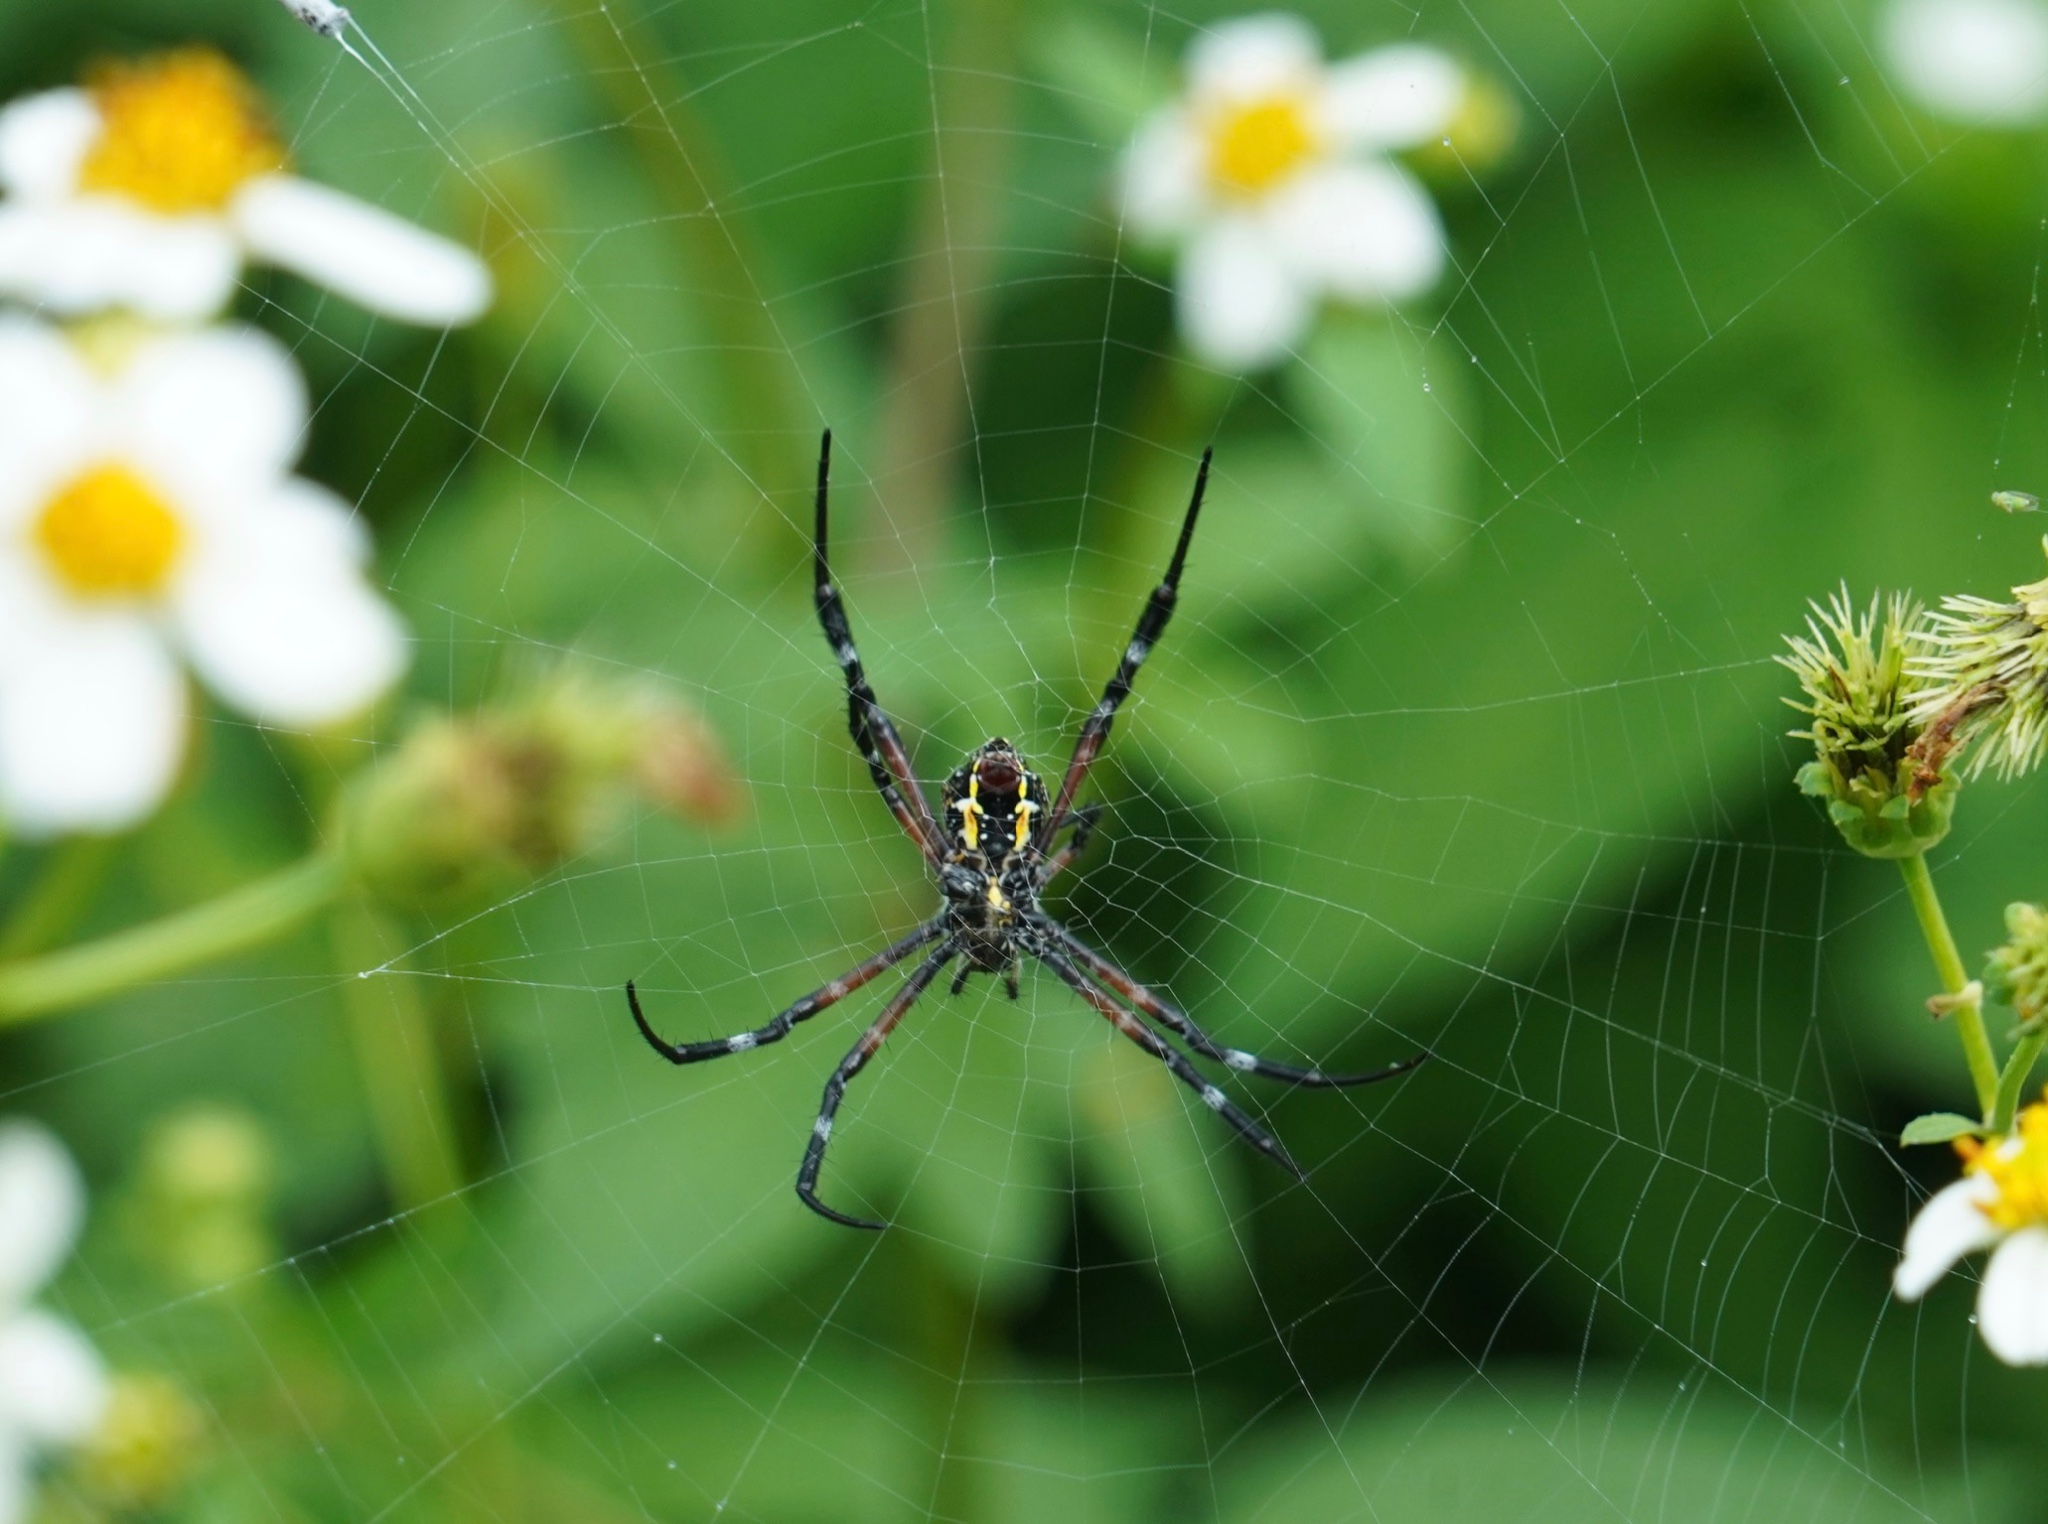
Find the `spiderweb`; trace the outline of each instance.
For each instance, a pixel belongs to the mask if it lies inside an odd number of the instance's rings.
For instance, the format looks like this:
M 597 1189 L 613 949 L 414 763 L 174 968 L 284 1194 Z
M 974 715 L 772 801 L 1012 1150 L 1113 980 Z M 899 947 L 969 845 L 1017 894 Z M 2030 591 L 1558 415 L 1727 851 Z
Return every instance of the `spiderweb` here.
M 1892 95 L 1862 6 L 1581 3 L 1332 7 L 1316 17 L 1336 55 L 1406 35 L 1447 44 L 1510 87 L 1524 114 L 1516 153 L 1488 174 L 1438 166 L 1456 270 L 1398 318 L 1335 316 L 1275 375 L 1218 378 L 1175 347 L 1165 267 L 1124 238 L 1102 189 L 1127 99 L 1165 91 L 1198 15 L 1150 8 L 463 3 L 358 5 L 353 54 L 225 0 L 186 16 L 111 7 L 61 41 L 18 19 L 40 65 L 198 25 L 254 58 L 309 170 L 427 223 L 473 229 L 503 286 L 492 321 L 449 342 L 378 326 L 285 280 L 255 280 L 244 311 L 294 345 L 319 398 L 309 472 L 361 501 L 419 645 L 413 692 L 468 703 L 523 661 L 561 655 L 681 685 L 734 753 L 751 813 L 723 833 L 648 817 L 536 887 L 359 967 L 431 1002 L 472 1139 L 463 1189 L 399 1212 L 375 1184 L 331 961 L 314 945 L 146 992 L 36 1034 L 9 1098 L 58 1118 L 114 1202 L 142 1125 L 178 1097 L 235 1097 L 265 1117 L 281 1156 L 279 1248 L 255 1273 L 174 1293 L 126 1273 L 109 1204 L 67 1304 L 114 1362 L 169 1371 L 205 1400 L 210 1440 L 193 1518 L 1125 1519 L 2017 1519 L 2039 1465 L 2026 1383 L 1976 1344 L 1966 1275 L 1911 1309 L 1886 1294 L 1904 1221 L 1950 1165 L 1897 1150 L 1897 1125 L 1961 1091 L 1949 1037 L 1914 1014 L 1931 981 L 1891 877 L 1842 853 L 1793 790 L 1776 639 L 1832 583 L 1998 588 L 2029 555 L 2026 526 L 1990 522 L 1981 492 L 2041 479 L 2038 143 L 1943 133 Z M 1090 784 L 1104 821 L 1054 910 L 1230 1044 L 1360 1070 L 1427 1048 L 1432 1062 L 1388 1086 L 1301 1095 L 1232 1083 L 1311 1171 L 1293 1186 L 1048 977 L 927 996 L 850 1094 L 825 1172 L 826 1198 L 895 1223 L 875 1237 L 823 1225 L 789 1194 L 822 1079 L 882 997 L 857 997 L 773 1049 L 672 1071 L 639 1043 L 619 993 L 630 976 L 676 1040 L 751 1028 L 927 916 L 936 899 L 844 734 L 842 692 L 807 601 L 807 478 L 821 423 L 837 429 L 836 556 L 867 666 L 930 786 L 997 732 L 1054 777 L 1164 561 L 1200 448 L 1216 443 L 1216 479 L 1176 615 Z M 137 846 L 147 875 L 237 875 L 314 822 L 356 750 L 313 758 L 216 715 L 205 781 Z M 2026 790 L 1984 787 L 1940 870 L 1966 945 L 2038 879 L 2040 831 Z M 1072 60 L 1109 36 L 1140 70 L 1091 88 Z M 242 832 L 194 869 L 193 842 L 230 817 Z

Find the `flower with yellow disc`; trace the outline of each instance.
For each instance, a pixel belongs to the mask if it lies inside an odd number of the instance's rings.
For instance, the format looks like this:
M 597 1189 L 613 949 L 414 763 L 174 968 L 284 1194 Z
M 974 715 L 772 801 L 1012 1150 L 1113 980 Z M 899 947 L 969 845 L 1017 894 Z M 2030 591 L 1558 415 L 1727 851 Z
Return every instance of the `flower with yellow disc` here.
M 1965 1162 L 1964 1177 L 1930 1197 L 1911 1224 L 1893 1281 L 1896 1294 L 1904 1300 L 1918 1300 L 1967 1253 L 1992 1248 L 1978 1295 L 1977 1320 L 1980 1335 L 1996 1357 L 2012 1365 L 2048 1365 L 2048 1099 L 2021 1109 L 2012 1134 L 1986 1143 L 1963 1137 L 1956 1145 Z
M 405 648 L 398 617 L 362 576 L 369 544 L 345 503 L 291 472 L 308 422 L 304 386 L 283 347 L 257 331 L 230 327 L 125 339 L 92 352 L 62 332 L 20 315 L 0 318 L 0 825 L 30 834 L 122 828 L 146 815 L 170 787 L 188 730 L 181 656 L 225 702 L 265 723 L 304 728 L 343 719 L 370 704 L 403 669 Z
M 189 321 L 212 316 L 231 298 L 245 259 L 291 269 L 379 314 L 442 327 L 473 321 L 490 302 L 491 278 L 474 254 L 376 207 L 289 173 L 289 158 L 250 83 L 223 57 L 207 49 L 188 49 L 98 69 L 83 88 L 58 89 L 21 98 L 0 112 L 0 291 L 65 317 L 120 307 L 156 321 Z
M 1426 192 L 1388 154 L 1443 138 L 1471 98 L 1467 78 L 1451 58 L 1427 46 L 1400 43 L 1327 65 L 1313 29 L 1293 15 L 1268 12 L 1217 25 L 1198 38 L 1187 55 L 1185 94 L 1141 125 L 1122 170 L 1125 214 L 1138 237 L 1181 244 L 1175 285 L 1182 331 L 1196 354 L 1220 367 L 1249 368 L 1277 361 L 1300 338 L 1323 294 L 1358 303 L 1410 299 L 1434 286 L 1446 261 L 1442 225 Z

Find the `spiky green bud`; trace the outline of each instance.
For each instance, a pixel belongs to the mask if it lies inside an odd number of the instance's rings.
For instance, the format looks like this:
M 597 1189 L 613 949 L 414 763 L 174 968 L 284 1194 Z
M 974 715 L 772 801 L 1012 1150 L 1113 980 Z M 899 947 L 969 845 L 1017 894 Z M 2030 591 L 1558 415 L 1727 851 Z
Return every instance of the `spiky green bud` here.
M 1799 680 L 1803 696 L 1785 700 L 1809 718 L 1808 726 L 1791 734 L 1813 742 L 1815 756 L 1796 775 L 1801 790 L 1823 801 L 1830 819 L 1850 845 L 1868 857 L 1897 858 L 1921 853 L 1944 837 L 1951 825 L 1955 792 L 1946 748 L 1923 745 L 1928 729 L 1915 718 L 1916 685 L 1909 672 L 1909 659 L 1924 618 L 1921 607 L 1904 594 L 1874 595 L 1869 608 L 1858 614 L 1843 586 L 1825 604 L 1811 603 L 1806 635 L 1787 636 L 1788 653 L 1777 657 Z
M 1958 737 L 1972 748 L 1966 771 L 1973 778 L 1991 766 L 2005 779 L 2033 770 L 2048 748 L 2048 579 L 2013 587 L 2011 602 L 1963 595 L 1943 599 L 1942 612 L 1932 615 L 1909 669 L 1920 690 L 1914 705 L 1915 719 L 1931 727 L 1949 717 Z

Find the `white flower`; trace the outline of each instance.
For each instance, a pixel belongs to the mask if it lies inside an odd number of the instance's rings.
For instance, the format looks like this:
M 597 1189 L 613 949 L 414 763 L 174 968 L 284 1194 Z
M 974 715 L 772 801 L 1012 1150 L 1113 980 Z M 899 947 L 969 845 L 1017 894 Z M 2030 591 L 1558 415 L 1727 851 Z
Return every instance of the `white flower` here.
M 1991 1145 L 1964 1139 L 1957 1144 L 1967 1163 L 1964 1177 L 1931 1196 L 1910 1226 L 1893 1283 L 1900 1299 L 1917 1301 L 1964 1255 L 1986 1247 L 1993 1250 L 1978 1294 L 1977 1323 L 1984 1342 L 1999 1359 L 2011 1365 L 2048 1365 L 2048 1103 L 2024 1107 L 2013 1134 Z
M 1890 68 L 1902 87 L 1928 111 L 1971 125 L 2016 126 L 2048 118 L 2048 5 L 2041 0 L 1893 0 L 1882 24 L 1882 46 Z
M 121 307 L 163 322 L 201 319 L 216 313 L 232 296 L 245 257 L 284 266 L 384 315 L 434 325 L 464 324 L 483 312 L 492 294 L 488 271 L 472 253 L 375 207 L 285 172 L 288 158 L 262 117 L 249 83 L 220 55 L 195 48 L 104 70 L 85 88 L 55 90 L 19 99 L 0 115 L 0 291 L 65 316 Z
M 263 721 L 301 728 L 347 717 L 373 701 L 404 667 L 404 641 L 396 616 L 362 577 L 369 546 L 346 505 L 318 486 L 288 474 L 308 421 L 301 380 L 281 345 L 251 329 L 221 328 L 136 339 L 99 367 L 62 332 L 17 315 L 0 318 L 0 818 L 28 833 L 121 828 L 149 812 L 172 781 L 184 745 L 186 692 L 174 652 L 182 653 L 223 700 Z
M 15 1122 L 0 1125 L 0 1524 L 16 1524 L 27 1515 L 34 1464 L 39 1451 L 84 1440 L 96 1430 L 108 1401 L 108 1379 L 96 1351 L 70 1323 L 26 1304 L 68 1254 L 83 1217 L 83 1189 L 74 1165 L 60 1144 L 40 1126 Z
M 1431 47 L 1400 43 L 1326 67 L 1315 32 L 1297 17 L 1273 12 L 1232 21 L 1205 32 L 1188 52 L 1186 94 L 1142 125 L 1127 154 L 1122 174 L 1128 224 L 1142 237 L 1182 243 L 1176 286 L 1182 332 L 1198 355 L 1220 366 L 1245 369 L 1274 362 L 1301 337 L 1322 294 L 1360 303 L 1418 296 L 1437 282 L 1446 256 L 1436 209 L 1415 179 L 1385 155 L 1443 136 L 1466 99 L 1467 83 L 1458 65 Z

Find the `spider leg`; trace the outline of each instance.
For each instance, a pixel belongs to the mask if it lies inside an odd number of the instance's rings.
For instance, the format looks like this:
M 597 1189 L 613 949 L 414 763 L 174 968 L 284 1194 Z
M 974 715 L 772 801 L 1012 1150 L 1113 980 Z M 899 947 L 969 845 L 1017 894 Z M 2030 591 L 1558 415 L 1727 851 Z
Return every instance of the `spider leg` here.
M 796 1191 L 803 1203 L 824 1217 L 847 1226 L 879 1230 L 888 1224 L 843 1214 L 821 1202 L 815 1191 L 825 1152 L 847 1083 L 866 1065 L 904 1015 L 959 949 L 949 938 L 918 966 L 827 1081 L 819 1110 L 797 1179 Z
M 1219 1045 L 1188 1016 L 1089 947 L 1058 923 L 1040 920 L 1041 929 L 1049 931 L 1088 973 L 1136 1008 L 1182 1037 L 1195 1052 L 1235 1070 L 1307 1088 L 1340 1088 L 1370 1084 L 1397 1077 L 1419 1066 L 1432 1055 L 1426 1051 L 1376 1071 L 1360 1074 L 1333 1074 L 1265 1059 L 1247 1051 Z
M 1071 812 L 1069 819 L 1073 830 L 1066 844 L 1045 861 L 1039 873 L 1040 889 L 1068 866 L 1085 851 L 1103 809 L 1103 801 L 1095 800 Z
M 1083 726 L 1055 802 L 1038 829 L 1035 841 L 1042 852 L 1066 819 L 1077 794 L 1108 735 L 1117 710 L 1128 696 L 1136 675 L 1162 633 L 1177 603 L 1178 586 L 1206 488 L 1212 452 L 1205 450 L 1176 547 L 1164 580 L 1152 593 L 1132 637 L 1105 691 Z
M 786 1038 L 797 1023 L 807 1020 L 861 987 L 943 933 L 943 923 L 933 922 L 797 1001 L 764 1026 L 735 1036 L 681 1044 L 670 1044 L 654 1032 L 643 1013 L 633 981 L 626 984 L 626 991 L 633 1018 L 647 1043 L 673 1064 L 689 1064 L 741 1052 Z
M 1087 981 L 1080 971 L 1059 952 L 1049 947 L 1035 947 L 1034 955 L 1063 979 L 1121 1033 L 1167 1066 L 1170 1072 L 1199 1095 L 1201 1100 L 1265 1155 L 1302 1180 L 1307 1176 L 1282 1145 L 1228 1098 L 1222 1090 L 1207 1081 L 1186 1058 L 1136 1016 Z
M 856 648 L 839 589 L 831 580 L 828 559 L 828 489 L 831 431 L 823 433 L 817 479 L 814 554 L 815 600 L 821 626 L 843 673 L 848 696 L 849 729 L 868 766 L 875 785 L 907 834 L 931 862 L 939 864 L 942 835 L 927 799 L 916 781 L 905 747 L 867 679 Z
M 952 982 L 949 991 L 950 996 L 959 996 L 964 989 L 973 970 L 972 964 L 964 964 L 958 972 Z

